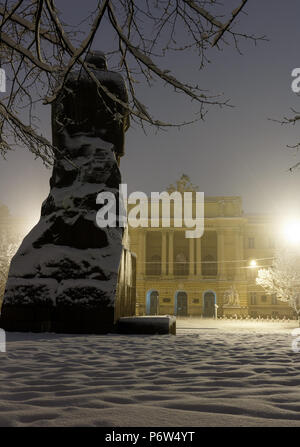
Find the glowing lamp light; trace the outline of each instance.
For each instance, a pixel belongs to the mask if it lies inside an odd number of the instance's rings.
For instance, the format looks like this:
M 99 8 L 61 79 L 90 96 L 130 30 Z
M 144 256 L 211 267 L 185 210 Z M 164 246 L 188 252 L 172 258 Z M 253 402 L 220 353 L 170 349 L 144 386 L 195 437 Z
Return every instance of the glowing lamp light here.
M 251 260 L 249 264 L 250 268 L 254 268 L 257 267 L 257 263 L 255 259 Z
M 285 239 L 288 243 L 293 244 L 295 245 L 300 243 L 300 220 L 292 220 L 294 221 L 289 221 L 284 224 L 282 233 Z
M 37 224 L 39 220 L 39 216 L 32 216 L 32 218 L 25 220 L 23 225 L 22 232 L 25 235 L 29 233 L 33 227 Z

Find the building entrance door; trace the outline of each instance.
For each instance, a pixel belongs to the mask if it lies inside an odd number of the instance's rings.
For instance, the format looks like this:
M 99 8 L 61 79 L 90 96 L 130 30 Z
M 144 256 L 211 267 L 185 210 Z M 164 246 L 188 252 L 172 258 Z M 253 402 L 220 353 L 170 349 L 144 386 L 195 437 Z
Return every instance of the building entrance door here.
M 158 292 L 156 291 L 152 291 L 150 295 L 150 315 L 157 315 L 158 313 Z
M 212 292 L 206 292 L 204 296 L 203 317 L 210 318 L 214 318 L 215 316 L 215 294 Z
M 176 315 L 179 316 L 187 316 L 187 296 L 186 292 L 178 292 L 177 295 L 177 302 Z

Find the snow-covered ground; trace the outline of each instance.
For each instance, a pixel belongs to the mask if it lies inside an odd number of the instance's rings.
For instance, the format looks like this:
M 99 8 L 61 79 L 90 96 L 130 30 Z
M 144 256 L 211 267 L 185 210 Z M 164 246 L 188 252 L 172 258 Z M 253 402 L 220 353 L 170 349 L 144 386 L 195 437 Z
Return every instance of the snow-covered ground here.
M 297 325 L 296 321 L 282 323 L 274 322 L 193 320 L 183 319 L 177 321 L 177 335 L 136 336 L 132 335 L 81 336 L 75 335 L 7 333 L 7 353 L 0 353 L 0 426 L 215 426 L 300 426 L 300 353 L 293 352 L 291 347 L 292 337 L 291 332 Z

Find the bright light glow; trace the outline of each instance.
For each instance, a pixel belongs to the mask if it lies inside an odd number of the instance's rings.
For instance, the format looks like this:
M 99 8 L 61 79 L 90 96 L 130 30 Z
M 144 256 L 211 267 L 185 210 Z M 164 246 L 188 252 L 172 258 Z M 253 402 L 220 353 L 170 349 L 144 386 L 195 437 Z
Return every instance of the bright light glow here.
M 255 259 L 253 259 L 252 261 L 251 259 L 249 266 L 250 264 L 250 268 L 254 268 L 257 267 L 257 263 Z
M 37 224 L 39 220 L 39 216 L 37 215 L 35 216 L 30 217 L 32 218 L 26 218 L 28 219 L 24 220 L 22 231 L 23 234 L 26 235 L 30 232 L 33 227 Z
M 290 220 L 286 222 L 283 226 L 282 232 L 285 240 L 289 243 L 295 245 L 296 245 L 300 243 L 300 222 L 299 218 L 294 220 Z

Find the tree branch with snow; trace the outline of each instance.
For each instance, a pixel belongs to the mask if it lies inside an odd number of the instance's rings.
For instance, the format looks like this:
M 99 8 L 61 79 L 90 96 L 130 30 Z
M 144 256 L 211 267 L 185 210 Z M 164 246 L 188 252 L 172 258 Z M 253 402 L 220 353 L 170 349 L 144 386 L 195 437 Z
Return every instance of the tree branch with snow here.
M 80 24 L 76 26 L 66 23 L 66 19 L 59 10 L 59 3 L 54 0 L 7 0 L 0 5 L 0 61 L 7 74 L 9 90 L 6 96 L 1 96 L 0 119 L 0 152 L 3 156 L 16 144 L 27 148 L 47 164 L 52 163 L 56 149 L 51 147 L 42 132 L 35 107 L 39 104 L 48 104 L 54 101 L 65 87 L 66 78 L 72 69 L 84 70 L 96 84 L 99 96 L 105 95 L 114 100 L 127 110 L 133 120 L 142 126 L 146 123 L 157 127 L 180 126 L 202 119 L 210 106 L 229 106 L 228 100 L 213 94 L 208 94 L 200 85 L 193 85 L 186 79 L 181 80 L 164 65 L 165 56 L 187 52 L 196 51 L 200 61 L 199 68 L 202 69 L 209 60 L 210 53 L 218 50 L 230 43 L 237 48 L 241 39 L 252 39 L 255 43 L 265 36 L 257 37 L 238 29 L 236 19 L 243 13 L 247 0 L 236 0 L 236 8 L 231 12 L 230 5 L 212 0 L 94 0 L 94 10 L 87 14 L 84 2 L 80 14 Z M 195 119 L 194 111 L 191 119 L 178 123 L 172 123 L 155 116 L 139 97 L 137 85 L 153 88 L 154 83 L 160 83 L 184 95 L 198 106 Z M 105 49 L 112 70 L 117 71 L 123 75 L 129 92 L 129 104 L 121 104 L 120 99 L 106 90 L 85 63 L 86 54 L 95 43 L 96 37 L 105 38 Z
M 290 307 L 292 307 L 297 314 L 299 321 L 300 319 L 300 255 L 299 251 L 285 248 L 286 249 L 281 249 L 276 252 L 272 266 L 268 268 L 259 269 L 256 281 L 257 285 L 259 285 L 270 295 L 275 294 L 279 300 L 288 303 Z
M 0 238 L 0 308 L 1 310 L 1 305 L 4 293 L 11 260 L 17 250 L 19 246 L 21 241 L 21 237 L 17 235 L 11 235 L 9 232 L 1 231 Z

